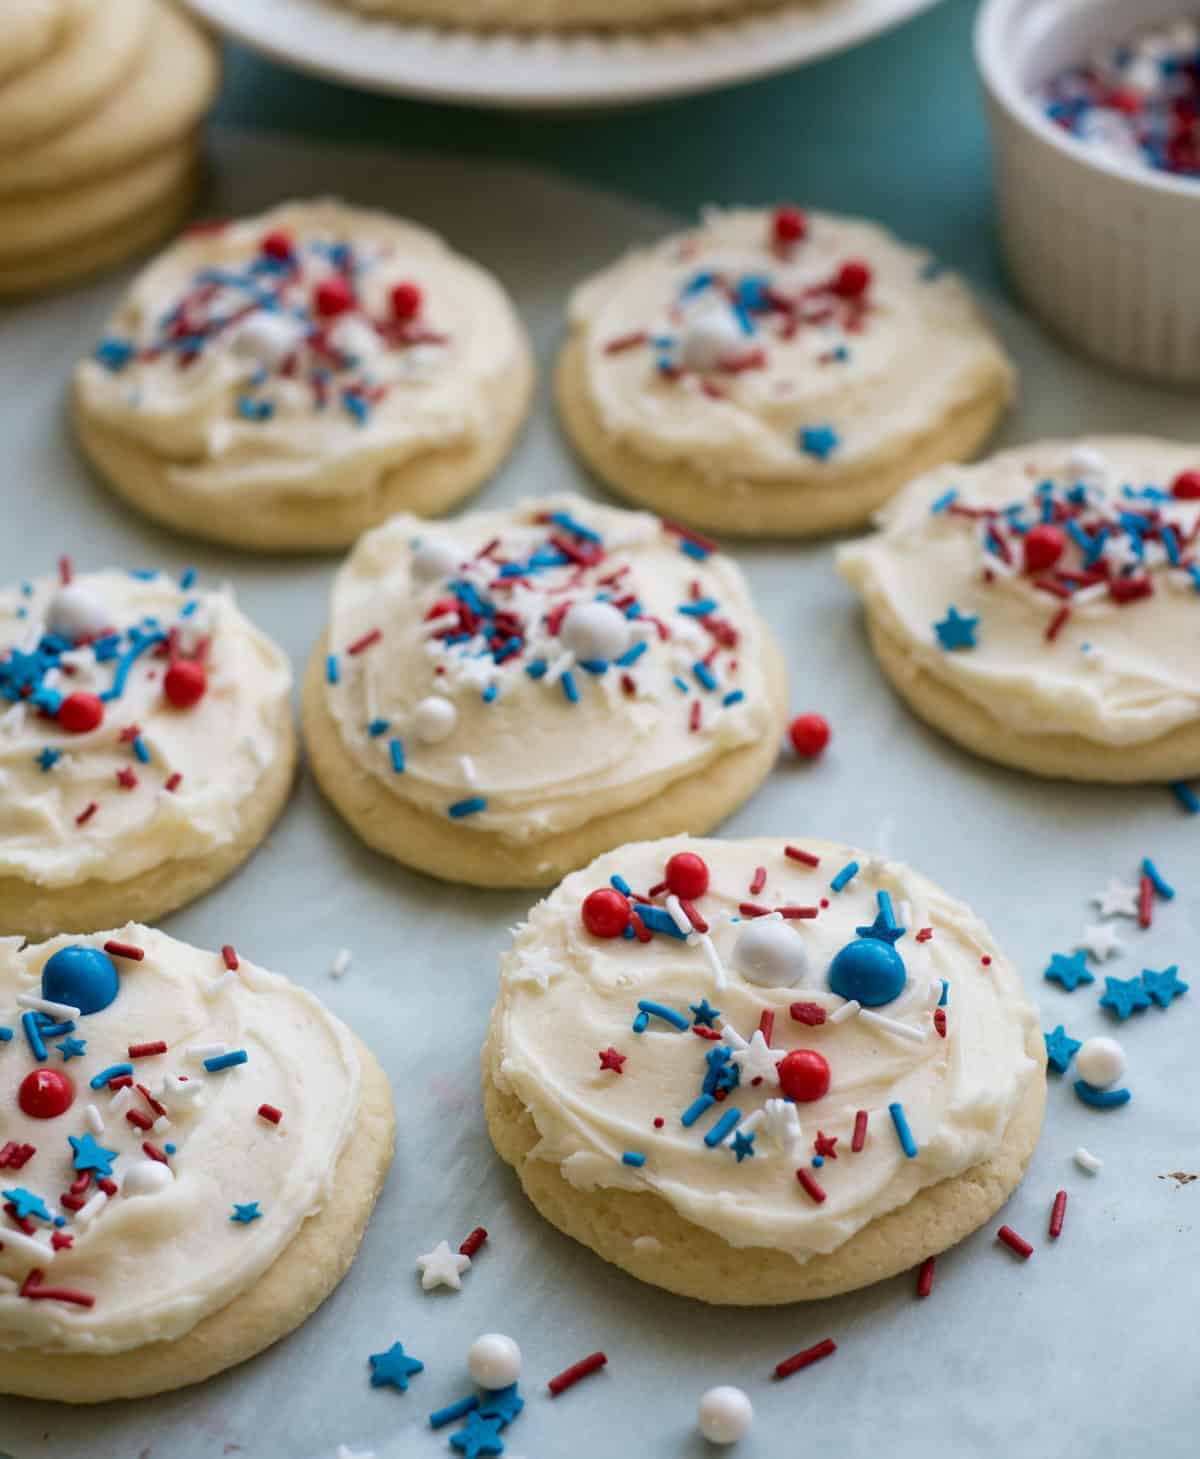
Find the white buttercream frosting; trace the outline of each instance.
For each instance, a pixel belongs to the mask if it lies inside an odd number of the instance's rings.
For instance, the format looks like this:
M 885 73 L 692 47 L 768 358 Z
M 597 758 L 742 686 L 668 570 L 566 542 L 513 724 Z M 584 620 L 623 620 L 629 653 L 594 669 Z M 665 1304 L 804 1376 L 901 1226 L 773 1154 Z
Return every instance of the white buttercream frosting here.
M 199 950 L 146 927 L 130 925 L 116 932 L 22 947 L 16 938 L 0 942 L 0 1023 L 16 1030 L 13 1040 L 0 1046 L 0 1143 L 35 1147 L 21 1167 L 0 1169 L 0 1187 L 38 1198 L 50 1217 L 64 1216 L 68 1248 L 53 1250 L 53 1225 L 34 1215 L 32 1237 L 17 1232 L 9 1214 L 0 1217 L 0 1347 L 113 1354 L 184 1334 L 252 1286 L 329 1197 L 339 1155 L 353 1135 L 360 1085 L 360 1064 L 349 1031 L 304 990 L 245 961 L 229 972 L 221 954 Z M 66 945 L 100 948 L 111 938 L 145 949 L 142 962 L 118 957 L 120 992 L 105 1009 L 78 1017 L 70 1037 L 85 1046 L 74 1057 L 59 1059 L 62 1037 L 48 1038 L 48 1058 L 36 1060 L 23 1034 L 19 996 L 40 994 L 42 966 Z M 56 1118 L 30 1118 L 17 1103 L 21 1082 L 37 1067 L 49 1067 L 72 1080 L 75 1101 Z M 67 1137 L 89 1138 L 103 1153 L 75 1210 L 59 1201 L 92 1162 L 91 1144 L 78 1157 Z M 81 1293 L 94 1305 L 20 1295 L 32 1272 L 41 1271 L 40 1286 Z M 92 1088 L 90 1080 L 111 1067 L 132 1064 L 134 1085 L 125 1089 Z M 202 1059 L 244 1050 L 246 1062 L 209 1073 Z M 165 1041 L 167 1052 L 130 1058 L 128 1046 Z M 232 1220 L 236 1208 L 257 1205 L 259 1215 L 247 1222 Z M 264 1104 L 283 1114 L 277 1125 L 257 1113 Z M 154 1122 L 148 1131 L 127 1120 L 129 1111 Z M 167 1159 L 165 1166 L 143 1152 L 147 1140 Z M 111 1166 L 111 1197 L 98 1186 Z
M 1090 443 L 1044 442 L 1006 451 L 975 467 L 944 467 L 914 483 L 878 515 L 878 532 L 839 551 L 840 572 L 860 591 L 870 614 L 916 666 L 983 707 L 998 723 L 1019 733 L 1076 735 L 1108 747 L 1135 747 L 1200 719 L 1200 666 L 1187 647 L 1200 623 L 1200 574 L 1196 551 L 1200 500 L 1171 494 L 1176 477 L 1200 464 L 1200 448 L 1150 439 L 1099 438 Z M 1029 570 L 1024 546 L 1029 530 L 1048 523 L 1057 529 L 1063 554 L 1051 567 Z M 943 649 L 935 625 L 946 620 L 951 606 L 963 617 L 976 619 L 973 646 Z
M 188 232 L 136 279 L 95 354 L 78 366 L 77 385 L 87 415 L 148 449 L 168 465 L 167 480 L 193 488 L 280 489 L 319 494 L 351 494 L 368 490 L 392 470 L 424 452 L 465 450 L 487 439 L 497 419 L 490 399 L 525 358 L 524 336 L 509 299 L 492 276 L 416 224 L 328 201 L 289 204 L 256 218 Z M 322 303 L 322 290 L 347 288 L 350 307 L 334 315 Z M 398 308 L 392 291 L 414 286 Z
M 702 478 L 817 480 L 893 459 L 942 426 L 952 413 L 992 394 L 1012 394 L 1012 371 L 961 282 L 936 268 L 927 253 L 902 245 L 874 224 L 823 214 L 809 214 L 806 236 L 785 247 L 775 242 L 772 213 L 756 210 L 708 211 L 698 227 L 627 255 L 574 291 L 570 319 L 583 341 L 586 399 L 606 432 L 651 460 L 684 462 Z
M 734 562 L 691 541 L 653 517 L 564 496 L 523 503 L 513 510 L 474 513 L 440 527 L 404 515 L 365 535 L 339 574 L 333 594 L 325 694 L 346 751 L 391 795 L 437 815 L 526 844 L 645 800 L 678 778 L 700 773 L 720 755 L 769 733 L 774 715 L 767 693 L 763 637 L 744 579 Z
M 786 856 L 784 841 L 695 841 L 680 839 L 623 847 L 571 876 L 530 914 L 504 959 L 489 1048 L 490 1076 L 530 1112 L 540 1139 L 528 1158 L 554 1162 L 573 1185 L 652 1192 L 685 1218 L 737 1247 L 768 1247 L 803 1259 L 835 1250 L 875 1218 L 908 1202 L 917 1192 L 995 1155 L 1011 1117 L 1041 1067 L 1028 1051 L 1036 1036 L 1037 1014 L 979 917 L 913 871 L 841 846 L 801 841 L 800 847 L 820 856 L 815 869 Z M 620 877 L 641 899 L 663 879 L 668 857 L 683 849 L 701 854 L 710 869 L 710 889 L 693 904 L 709 931 L 710 949 L 694 930 L 685 942 L 657 930 L 648 941 L 595 938 L 583 925 L 581 910 L 586 895 Z M 828 973 L 834 956 L 880 916 L 880 892 L 886 892 L 904 936 L 895 944 L 905 968 L 904 988 L 892 1002 L 860 1011 L 830 990 Z M 808 952 L 792 986 L 762 986 L 746 980 L 737 962 L 748 910 L 743 903 L 766 909 L 810 907 L 819 915 L 783 923 Z M 829 1063 L 829 1091 L 815 1102 L 787 1103 L 773 1069 L 795 1049 L 813 1049 Z M 681 1119 L 700 1095 L 714 1049 L 741 1066 L 739 1083 L 685 1126 Z M 907 1157 L 888 1109 L 899 1104 L 918 1153 Z M 867 1136 L 861 1152 L 851 1148 L 858 1110 L 867 1111 Z M 818 1134 L 838 1141 L 819 1167 L 812 1164 Z M 638 1020 L 647 1002 L 683 1016 L 682 1030 L 655 1012 Z M 625 1057 L 619 1073 L 603 1067 L 598 1054 L 611 1048 Z M 801 1168 L 826 1196 L 820 1203 L 796 1179 Z M 769 1045 L 757 1032 L 765 1009 L 775 1014 Z M 860 869 L 837 891 L 838 872 L 854 860 Z M 723 1120 L 730 1125 L 718 1144 L 705 1143 Z M 736 1157 L 735 1126 L 752 1146 Z M 722 1038 L 696 1036 L 707 1020 Z M 803 1002 L 806 1023 L 788 1011 Z
M 65 592 L 57 579 L 43 578 L 0 591 L 0 874 L 59 889 L 91 878 L 120 882 L 171 861 L 203 856 L 230 842 L 238 833 L 243 805 L 284 747 L 292 673 L 283 654 L 239 612 L 230 592 L 199 589 L 160 573 L 140 574 L 108 571 L 80 575 Z M 175 661 L 202 664 L 206 688 L 196 704 L 180 708 L 166 697 L 167 669 Z M 75 733 L 65 726 L 61 702 L 77 694 L 100 699 L 103 717 L 94 729 Z

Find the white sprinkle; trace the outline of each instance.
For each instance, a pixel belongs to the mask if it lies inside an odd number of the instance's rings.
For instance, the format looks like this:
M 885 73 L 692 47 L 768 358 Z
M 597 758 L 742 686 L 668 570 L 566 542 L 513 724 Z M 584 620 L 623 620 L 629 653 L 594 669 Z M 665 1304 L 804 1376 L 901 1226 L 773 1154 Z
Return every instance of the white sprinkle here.
M 210 999 L 229 988 L 233 984 L 237 984 L 239 980 L 233 970 L 226 970 L 225 972 L 213 979 L 204 987 L 203 991 L 206 998 Z
M 79 1008 L 45 999 L 33 994 L 25 993 L 17 995 L 17 1002 L 20 1006 L 48 1014 L 58 1019 L 65 1019 L 70 1020 L 77 1019 L 82 1015 Z
M 713 974 L 715 987 L 719 989 L 724 989 L 727 981 L 725 971 L 710 934 L 700 934 L 699 942 Z
M 459 757 L 460 770 L 466 783 L 471 786 L 478 784 L 476 768 L 472 757 L 464 754 Z
M 4 1227 L 4 1242 L 6 1249 L 23 1252 L 34 1257 L 40 1263 L 52 1260 L 56 1254 L 49 1245 L 14 1228 Z
M 755 1130 L 765 1117 L 765 1109 L 761 1107 L 751 1113 L 746 1119 L 742 1121 L 739 1127 L 742 1132 L 748 1134 Z
M 349 948 L 342 948 L 337 953 L 330 968 L 330 975 L 335 978 L 341 978 L 349 969 L 352 959 L 352 954 Z
M 166 1115 L 161 1115 L 156 1117 L 151 1127 L 151 1133 L 160 1134 L 173 1127 L 171 1121 Z
M 92 1133 L 98 1135 L 103 1133 L 105 1128 L 105 1122 L 97 1106 L 93 1103 L 89 1103 L 86 1107 L 85 1113 L 88 1126 Z
M 684 911 L 678 897 L 672 894 L 665 898 L 666 908 L 676 928 L 683 934 L 685 938 L 689 938 L 694 930 L 690 921 Z
M 457 627 L 459 620 L 458 612 L 447 612 L 424 623 L 422 630 L 426 637 L 433 636 L 448 629 Z
M 867 1009 L 861 1009 L 859 1016 L 861 1020 L 890 1033 L 916 1043 L 924 1043 L 929 1030 L 923 1030 Z
M 856 1000 L 848 1000 L 828 1016 L 827 1021 L 832 1024 L 839 1024 L 861 1013 L 861 1004 Z
M 1096 583 L 1076 590 L 1070 601 L 1076 606 L 1084 606 L 1099 599 L 1106 598 L 1108 594 L 1108 583 Z
M 109 1199 L 107 1193 L 102 1190 L 97 1190 L 81 1208 L 76 1214 L 75 1220 L 79 1224 L 87 1224 L 96 1216 Z
M 1103 1161 L 1083 1147 L 1079 1147 L 1074 1154 L 1075 1163 L 1083 1170 L 1094 1175 L 1099 1173 L 1103 1165 Z
M 116 1117 L 123 1115 L 129 1108 L 132 1102 L 132 1091 L 130 1086 L 124 1086 L 113 1095 L 110 1104 L 110 1112 Z
M 189 1046 L 187 1050 L 188 1057 L 198 1063 L 212 1057 L 216 1057 L 227 1052 L 227 1045 L 219 1042 L 207 1044 Z

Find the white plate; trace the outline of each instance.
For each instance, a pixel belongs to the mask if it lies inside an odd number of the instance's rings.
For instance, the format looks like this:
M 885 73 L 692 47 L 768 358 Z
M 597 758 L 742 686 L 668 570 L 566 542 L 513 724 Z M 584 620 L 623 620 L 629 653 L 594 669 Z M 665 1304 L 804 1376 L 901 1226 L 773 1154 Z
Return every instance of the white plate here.
M 846 48 L 931 7 L 938 0 L 807 0 L 767 13 L 691 27 L 663 29 L 649 34 L 577 35 L 485 33 L 360 18 L 335 0 L 184 0 L 197 14 L 247 45 L 280 62 L 368 90 L 507 108 L 557 108 L 611 106 L 708 90 L 802 64 Z

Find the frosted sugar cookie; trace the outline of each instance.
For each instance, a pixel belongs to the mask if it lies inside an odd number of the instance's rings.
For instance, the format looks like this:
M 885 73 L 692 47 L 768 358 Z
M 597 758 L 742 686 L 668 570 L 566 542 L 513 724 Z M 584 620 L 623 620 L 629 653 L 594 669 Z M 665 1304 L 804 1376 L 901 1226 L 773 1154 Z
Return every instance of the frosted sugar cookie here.
M 861 523 L 915 473 L 973 453 L 987 437 L 1013 396 L 1014 372 L 959 280 L 939 271 L 925 252 L 905 246 L 867 221 L 783 209 L 707 211 L 698 227 L 629 254 L 576 289 L 569 306 L 570 334 L 558 367 L 558 399 L 565 427 L 587 463 L 618 492 L 708 530 L 742 534 L 807 535 Z
M 450 250 L 432 233 L 396 218 L 327 201 L 285 205 L 262 217 L 188 232 L 138 277 L 93 356 L 79 364 L 75 385 L 75 417 L 84 448 L 114 490 L 151 516 L 189 532 L 239 546 L 283 550 L 331 549 L 351 543 L 363 530 L 402 508 L 424 515 L 444 511 L 480 484 L 506 456 L 528 407 L 534 373 L 526 335 L 506 295 L 491 274 Z
M 23 946 L 17 938 L 0 942 L 0 1247 L 0 1392 L 77 1403 L 141 1396 L 194 1383 L 256 1354 L 300 1324 L 337 1285 L 355 1254 L 391 1158 L 393 1119 L 389 1082 L 367 1049 L 308 992 L 242 959 L 232 946 L 208 953 L 135 923 L 114 931 Z
M 327 795 L 366 842 L 397 860 L 452 881 L 495 886 L 544 886 L 631 835 L 708 829 L 748 798 L 774 764 L 786 716 L 785 674 L 780 656 L 735 564 L 699 539 L 650 517 L 564 496 L 466 516 L 441 528 L 401 515 L 363 538 L 335 580 L 329 628 L 311 658 L 304 690 L 304 733 L 314 771 Z
M 482 1062 L 485 1107 L 492 1140 L 546 1220 L 646 1282 L 713 1303 L 759 1305 L 827 1297 L 894 1275 L 966 1236 L 994 1213 L 1019 1183 L 1037 1140 L 1045 1101 L 1045 1053 L 1036 1013 L 1011 966 L 978 916 L 910 868 L 825 842 L 674 840 L 621 847 L 568 877 L 519 927 L 505 959 Z
M 839 569 L 863 596 L 869 634 L 882 670 L 916 713 L 952 739 L 981 756 L 1037 774 L 1086 781 L 1170 781 L 1200 774 L 1200 667 L 1185 648 L 1200 623 L 1200 448 L 1152 439 L 1098 437 L 1084 443 L 1042 442 L 1006 451 L 973 468 L 945 468 L 916 481 L 878 517 L 879 531 L 839 552 Z
M 289 698 L 292 675 L 283 654 L 240 613 L 230 593 L 196 588 L 190 571 L 177 581 L 159 572 L 74 574 L 65 560 L 60 578 L 28 581 L 0 592 L 0 932 L 44 937 L 63 923 L 87 930 L 123 919 L 157 917 L 194 899 L 231 873 L 260 843 L 287 800 L 295 768 L 296 745 Z
M 10 0 L 5 9 L 4 25 L 0 32 L 0 83 L 4 82 L 42 58 L 54 45 L 67 18 L 69 8 L 68 0 Z

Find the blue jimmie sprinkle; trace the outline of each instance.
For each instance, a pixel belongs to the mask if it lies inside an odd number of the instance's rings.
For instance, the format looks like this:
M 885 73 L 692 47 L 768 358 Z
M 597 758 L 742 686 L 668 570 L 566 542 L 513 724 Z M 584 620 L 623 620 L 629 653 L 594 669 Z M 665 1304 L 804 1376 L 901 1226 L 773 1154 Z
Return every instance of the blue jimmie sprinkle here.
M 646 652 L 648 646 L 645 640 L 636 643 L 615 661 L 619 667 L 630 667 Z
M 485 798 L 480 796 L 473 796 L 459 801 L 451 805 L 448 810 L 449 816 L 454 819 L 461 819 L 486 810 L 487 803 Z
M 41 1035 L 39 1023 L 36 1013 L 31 1011 L 23 1014 L 21 1018 L 22 1027 L 34 1059 L 41 1063 L 45 1062 L 47 1058 L 47 1051 Z
M 151 758 L 150 753 L 141 736 L 139 735 L 132 741 L 132 748 L 137 759 L 144 764 L 149 763 Z
M 819 461 L 826 461 L 834 452 L 840 443 L 839 435 L 830 425 L 806 426 L 801 431 L 799 437 L 800 450 Z
M 691 691 L 688 685 L 680 676 L 675 676 L 673 680 L 674 685 L 684 694 L 687 694 Z
M 402 774 L 405 770 L 405 755 L 401 740 L 394 736 L 389 743 L 389 753 L 393 771 L 397 774 Z
M 371 721 L 368 727 L 368 735 L 373 738 L 378 738 L 385 734 L 390 727 L 390 723 L 387 719 L 378 718 Z
M 248 1053 L 244 1050 L 234 1050 L 223 1054 L 207 1058 L 203 1061 L 205 1070 L 210 1073 L 216 1073 L 248 1062 Z
M 47 773 L 62 757 L 63 752 L 48 746 L 42 749 L 36 757 L 36 761 L 43 773 Z
M 857 875 L 859 868 L 857 861 L 851 861 L 839 871 L 831 881 L 829 886 L 836 892 L 841 892 L 850 881 Z
M 622 1154 L 622 1163 L 627 1166 L 638 1168 L 644 1166 L 646 1158 L 644 1154 L 640 1152 L 627 1151 Z
M 274 404 L 270 401 L 243 395 L 237 400 L 237 410 L 239 417 L 250 422 L 261 423 L 270 419 L 276 410 Z
M 632 1031 L 639 1034 L 644 1032 L 649 1022 L 649 1016 L 646 1012 L 639 1011 L 634 1020 L 632 1026 Z M 625 935 L 632 938 L 633 934 L 632 927 L 627 927 Z
M 610 876 L 610 884 L 617 890 L 627 897 L 632 895 L 631 888 L 625 879 L 617 874 Z
M 130 1075 L 134 1072 L 131 1063 L 111 1065 L 94 1076 L 89 1080 L 91 1088 L 98 1090 L 107 1085 L 112 1079 L 126 1075 Z
M 182 573 L 180 579 L 180 588 L 184 591 L 190 590 L 194 585 L 197 579 L 197 570 L 193 567 L 188 567 Z
M 490 704 L 495 701 L 498 694 L 498 685 L 495 683 L 490 683 L 484 690 L 482 694 L 482 699 L 485 704 Z
M 636 910 L 644 925 L 653 932 L 657 932 L 686 941 L 686 934 L 681 931 L 670 914 L 662 909 L 640 903 L 638 903 Z
M 949 995 L 949 982 L 945 979 L 941 979 L 942 989 L 937 1006 L 944 1007 L 948 1005 Z
M 1142 860 L 1142 871 L 1150 880 L 1156 892 L 1165 900 L 1172 900 L 1175 895 L 1174 888 L 1167 883 L 1152 860 L 1147 857 Z
M 714 1096 L 707 1094 L 701 1094 L 684 1112 L 681 1118 L 681 1125 L 690 1128 L 716 1102 Z
M 326 678 L 328 683 L 335 686 L 339 681 L 339 665 L 337 656 L 333 654 L 327 655 L 326 666 Z
M 579 694 L 575 679 L 571 671 L 566 669 L 561 676 L 561 685 L 566 698 L 570 703 L 575 704 L 579 702 Z
M 1200 797 L 1186 782 L 1177 781 L 1169 783 L 1169 788 L 1184 809 L 1191 814 L 1200 814 Z
M 716 601 L 710 598 L 704 598 L 680 605 L 677 610 L 681 615 L 696 617 L 704 617 L 716 611 L 718 607 Z
M 718 686 L 717 681 L 707 664 L 700 660 L 693 663 L 693 672 L 696 678 L 705 689 L 711 692 L 716 690 Z
M 580 523 L 568 513 L 560 511 L 551 514 L 550 520 L 556 525 L 584 540 L 599 543 L 604 541 L 599 534 Z
M 533 680 L 539 680 L 545 676 L 548 666 L 545 660 L 541 659 L 535 659 L 528 664 L 525 669 L 526 674 Z
M 880 914 L 883 918 L 885 925 L 893 930 L 897 925 L 890 895 L 886 890 L 880 889 L 877 893 L 877 901 Z
M 0 1026 L 0 1043 L 8 1043 L 14 1038 L 13 1030 L 8 1027 L 4 1027 Z
M 704 1137 L 704 1143 L 710 1148 L 715 1148 L 722 1144 L 737 1125 L 741 1118 L 741 1111 L 735 1108 L 731 1108 L 726 1111 L 718 1122 Z
M 697 543 L 687 538 L 681 538 L 679 544 L 681 552 L 698 561 L 706 561 L 710 555 L 710 551 Z
M 595 676 L 602 676 L 608 671 L 609 665 L 607 660 L 600 659 L 580 660 L 578 665 L 587 672 Z
M 439 1429 L 457 1420 L 465 1417 L 479 1408 L 481 1399 L 474 1395 L 468 1395 L 458 1401 L 430 1414 L 428 1419 L 431 1429 Z
M 120 373 L 135 356 L 135 348 L 131 342 L 115 337 L 108 337 L 100 341 L 94 352 L 94 359 L 112 373 Z
M 744 700 L 745 696 L 744 691 L 739 689 L 731 691 L 725 695 L 722 701 L 723 707 L 730 707 Z
M 900 1143 L 906 1157 L 913 1158 L 918 1154 L 918 1148 L 907 1122 L 903 1107 L 898 1101 L 887 1106 L 891 1117 Z
M 638 1000 L 638 1009 L 646 1014 L 655 1016 L 664 1020 L 680 1031 L 686 1031 L 690 1026 L 689 1020 L 674 1010 L 658 1003 L 647 1000 Z

